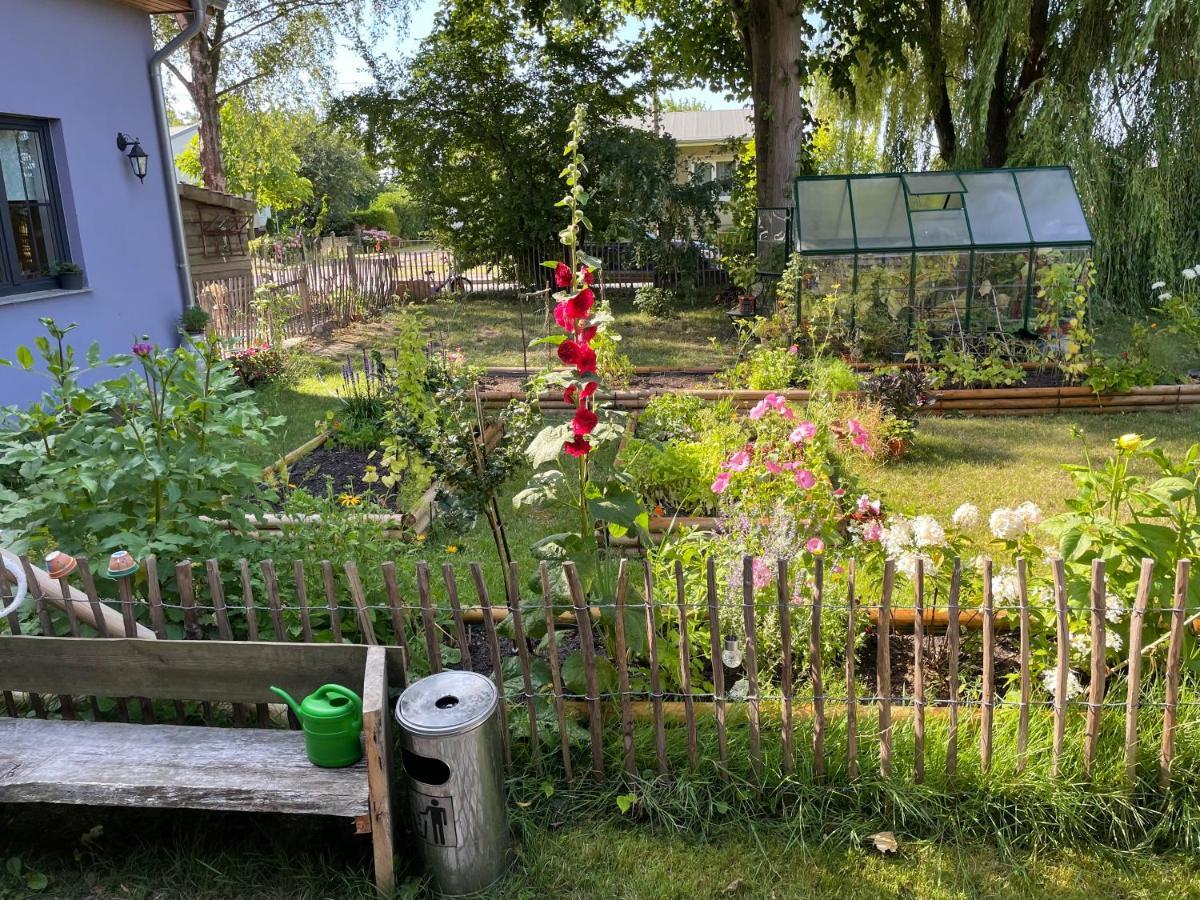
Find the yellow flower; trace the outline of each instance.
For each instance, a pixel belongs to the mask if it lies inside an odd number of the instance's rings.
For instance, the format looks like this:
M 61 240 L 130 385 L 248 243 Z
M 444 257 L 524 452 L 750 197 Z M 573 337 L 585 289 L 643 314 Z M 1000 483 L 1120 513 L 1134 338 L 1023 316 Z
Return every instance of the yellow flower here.
M 447 553 L 454 554 L 458 552 L 458 547 L 455 545 L 449 545 L 445 548 Z
M 360 497 L 346 493 L 338 495 L 338 501 L 342 507 L 352 507 L 359 506 L 362 501 Z
M 1140 448 L 1143 443 L 1143 439 L 1141 435 L 1136 433 L 1128 433 L 1121 436 L 1114 441 L 1115 446 L 1119 449 L 1128 452 L 1134 452 Z
M 423 533 L 416 536 L 416 541 L 419 543 L 424 543 L 428 536 Z

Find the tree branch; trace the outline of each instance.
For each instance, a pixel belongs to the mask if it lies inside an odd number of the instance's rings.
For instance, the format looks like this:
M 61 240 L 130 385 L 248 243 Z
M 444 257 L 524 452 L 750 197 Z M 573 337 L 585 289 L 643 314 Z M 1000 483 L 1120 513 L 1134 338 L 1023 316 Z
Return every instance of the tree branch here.
M 169 60 L 164 60 L 164 64 L 171 73 L 185 88 L 190 94 L 192 90 L 192 82 L 185 78 L 180 69 Z

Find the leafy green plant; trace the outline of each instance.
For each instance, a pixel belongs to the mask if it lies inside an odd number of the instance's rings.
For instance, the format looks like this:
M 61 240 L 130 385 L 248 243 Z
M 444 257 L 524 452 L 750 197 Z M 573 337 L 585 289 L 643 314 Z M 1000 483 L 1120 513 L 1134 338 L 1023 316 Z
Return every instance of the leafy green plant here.
M 262 416 L 250 391 L 238 389 L 237 377 L 223 358 L 215 339 L 177 350 L 159 349 L 143 339 L 133 345 L 132 354 L 102 358 L 97 344 L 93 344 L 82 367 L 66 339 L 75 326 L 60 327 L 49 318 L 41 320 L 49 335 L 34 342 L 51 388 L 29 408 L 6 407 L 2 414 L 10 430 L 0 454 L 0 524 L 22 548 L 59 547 L 71 553 L 95 555 L 126 548 L 138 559 L 153 552 L 169 559 L 210 557 L 224 550 L 235 554 L 244 517 L 260 510 L 260 467 L 246 457 L 263 454 L 282 418 Z M 24 345 L 17 350 L 16 366 L 35 372 L 34 354 Z M 124 370 L 116 379 L 92 381 L 105 369 Z
M 284 353 L 279 347 L 265 343 L 261 343 L 232 351 L 227 357 L 230 365 L 240 378 L 243 384 L 248 387 L 254 387 L 273 381 L 285 373 L 286 365 Z
M 194 304 L 186 307 L 180 318 L 180 326 L 183 331 L 189 334 L 200 334 L 208 327 L 212 317 L 200 306 Z
M 675 317 L 674 304 L 676 300 L 674 292 L 666 288 L 658 287 L 651 284 L 646 284 L 638 287 L 635 293 L 633 304 L 634 309 L 655 319 L 665 320 Z

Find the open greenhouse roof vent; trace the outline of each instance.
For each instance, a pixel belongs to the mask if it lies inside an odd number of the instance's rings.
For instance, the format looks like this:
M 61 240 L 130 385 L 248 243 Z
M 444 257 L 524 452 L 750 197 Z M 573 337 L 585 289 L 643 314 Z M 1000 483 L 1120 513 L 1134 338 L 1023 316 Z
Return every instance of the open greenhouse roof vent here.
M 795 179 L 796 247 L 802 255 L 819 255 L 866 252 L 900 253 L 924 250 L 1016 249 L 1090 246 L 1092 239 L 1069 167 L 1053 167 L 799 177 Z

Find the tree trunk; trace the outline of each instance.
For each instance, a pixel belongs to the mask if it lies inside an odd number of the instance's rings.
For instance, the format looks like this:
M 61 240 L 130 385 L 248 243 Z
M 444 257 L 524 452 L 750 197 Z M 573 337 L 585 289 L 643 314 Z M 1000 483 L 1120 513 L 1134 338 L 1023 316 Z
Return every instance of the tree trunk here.
M 993 86 L 989 99 L 986 121 L 983 166 L 987 168 L 998 168 L 1004 166 L 1008 156 L 1008 143 L 1011 120 L 1008 98 L 1007 71 L 1008 65 L 1009 47 L 1006 41 L 1000 52 L 993 78 Z
M 735 17 L 747 56 L 751 78 L 756 159 L 756 194 L 759 207 L 791 206 L 791 184 L 807 118 L 799 89 L 805 54 L 803 35 L 805 25 L 799 0 L 738 0 L 734 4 Z
M 927 0 L 926 7 L 927 18 L 926 25 L 928 29 L 922 55 L 925 63 L 928 98 L 939 147 L 939 155 L 949 168 L 953 168 L 957 151 L 957 140 L 952 108 L 946 81 L 946 60 L 942 37 L 943 0 Z
M 199 156 L 204 186 L 211 190 L 224 192 L 228 189 L 221 145 L 220 103 L 216 86 L 216 73 L 207 37 L 200 35 L 187 46 L 192 77 L 187 89 L 199 116 Z

